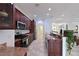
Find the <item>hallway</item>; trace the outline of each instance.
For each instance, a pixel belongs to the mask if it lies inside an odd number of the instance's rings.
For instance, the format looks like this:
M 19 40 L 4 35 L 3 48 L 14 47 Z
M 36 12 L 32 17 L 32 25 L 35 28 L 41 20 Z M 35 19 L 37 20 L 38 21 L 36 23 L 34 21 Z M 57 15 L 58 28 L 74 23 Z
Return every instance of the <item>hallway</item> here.
M 45 38 L 44 32 L 45 34 L 44 29 L 44 25 L 42 21 L 40 20 L 38 21 L 36 21 L 36 40 L 34 40 L 31 44 L 30 46 L 29 44 L 27 55 L 30 56 L 47 56 L 47 49 L 45 44 L 45 40 L 44 36 Z

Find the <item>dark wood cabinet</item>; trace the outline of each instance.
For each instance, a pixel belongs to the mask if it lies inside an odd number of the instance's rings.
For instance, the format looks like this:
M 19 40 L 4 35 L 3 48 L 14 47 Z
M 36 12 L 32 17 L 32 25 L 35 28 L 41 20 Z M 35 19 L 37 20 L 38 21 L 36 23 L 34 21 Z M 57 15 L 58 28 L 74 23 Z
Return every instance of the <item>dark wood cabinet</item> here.
M 3 29 L 7 30 L 5 29 L 11 29 L 16 30 L 17 28 L 17 22 L 19 21 L 25 24 L 25 28 L 21 30 L 27 30 L 31 31 L 28 33 L 30 34 L 29 37 L 29 43 L 31 43 L 35 38 L 35 21 L 33 20 L 31 20 L 18 9 L 13 5 L 15 4 L 7 3 L 0 3 L 0 12 L 5 12 L 9 15 L 7 17 L 5 16 L 1 16 L 1 13 L 0 16 L 0 30 Z M 16 41 L 15 44 L 15 46 L 20 46 L 21 42 L 22 41 Z M 20 30 L 22 29 L 18 29 Z M 21 27 L 22 27 L 22 26 L 21 25 Z
M 33 35 L 34 34 L 31 33 L 27 34 L 15 35 L 15 47 L 28 47 L 31 43 L 33 40 Z M 28 42 L 28 43 L 27 44 L 27 42 Z
M 25 25 L 26 30 L 29 30 L 31 20 L 20 11 L 16 8 L 15 9 L 15 22 L 19 21 L 26 24 Z M 17 25 L 15 26 L 16 28 L 17 30 Z
M 19 21 L 25 23 L 26 29 L 30 29 L 30 22 L 32 21 L 19 10 L 16 8 L 15 8 L 14 4 L 8 3 L 0 3 L 0 12 L 5 12 L 9 15 L 7 17 L 3 16 L 0 16 L 0 29 L 17 29 L 16 26 L 17 28 L 16 22 Z
M 48 56 L 62 56 L 62 40 L 60 39 L 52 40 L 54 39 L 49 39 L 48 42 Z
M 3 12 L 7 13 L 7 16 L 4 16 L 0 15 L 0 29 L 13 29 L 14 28 L 13 25 L 13 5 L 9 3 L 0 3 L 0 12 Z
M 26 29 L 24 30 L 29 30 L 31 32 L 25 34 L 28 35 L 28 45 L 27 45 L 28 47 L 35 38 L 35 21 L 33 20 L 31 20 L 26 16 L 19 10 L 16 8 L 15 9 L 15 16 L 14 14 L 15 18 L 14 18 L 16 23 L 15 28 L 16 30 L 17 28 L 17 21 L 19 21 L 23 23 L 25 23 Z M 20 48 L 22 44 L 20 42 L 22 41 L 18 41 L 16 42 L 15 43 L 15 47 L 19 46 L 20 44 Z M 19 44 L 19 45 L 18 46 L 18 44 Z
M 21 39 L 16 39 L 15 42 L 15 47 L 21 47 Z M 16 41 L 17 40 L 19 41 Z
M 36 25 L 35 27 L 36 24 L 34 20 L 33 19 L 30 23 L 30 24 L 29 28 L 30 26 L 29 30 L 30 28 L 30 33 L 34 34 L 33 35 L 33 40 L 37 39 L 35 37 L 35 31 Z

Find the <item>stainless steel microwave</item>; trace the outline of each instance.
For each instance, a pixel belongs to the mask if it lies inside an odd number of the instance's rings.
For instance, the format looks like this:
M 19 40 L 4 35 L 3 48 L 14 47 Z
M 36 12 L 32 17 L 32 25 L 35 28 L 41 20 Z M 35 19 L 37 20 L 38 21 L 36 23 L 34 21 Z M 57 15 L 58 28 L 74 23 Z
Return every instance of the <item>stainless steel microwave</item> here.
M 25 30 L 26 28 L 26 24 L 20 21 L 17 21 L 16 24 L 16 28 L 20 30 Z

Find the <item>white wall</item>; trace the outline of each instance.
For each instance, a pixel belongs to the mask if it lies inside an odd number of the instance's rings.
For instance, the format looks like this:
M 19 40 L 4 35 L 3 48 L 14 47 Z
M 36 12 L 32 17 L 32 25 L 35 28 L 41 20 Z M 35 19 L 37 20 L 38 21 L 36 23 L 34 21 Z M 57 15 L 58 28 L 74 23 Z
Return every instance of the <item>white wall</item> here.
M 52 30 L 51 21 L 48 21 L 51 19 L 45 19 L 44 22 L 45 33 L 50 33 Z
M 62 37 L 62 55 L 65 56 L 66 56 L 67 50 L 66 38 L 67 37 Z
M 7 46 L 12 47 L 14 47 L 14 34 L 15 34 L 14 30 L 0 30 L 0 44 L 3 43 L 5 43 L 6 41 L 7 45 Z

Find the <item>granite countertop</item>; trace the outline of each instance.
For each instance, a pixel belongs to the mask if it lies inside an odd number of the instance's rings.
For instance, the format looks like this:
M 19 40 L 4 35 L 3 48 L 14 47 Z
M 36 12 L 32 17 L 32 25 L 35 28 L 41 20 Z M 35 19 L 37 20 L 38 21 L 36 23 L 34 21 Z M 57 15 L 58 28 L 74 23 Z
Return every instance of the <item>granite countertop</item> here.
M 62 37 L 62 36 L 54 34 L 52 35 L 49 34 L 44 37 L 48 40 L 53 39 L 53 40 L 57 39 L 61 39 Z

